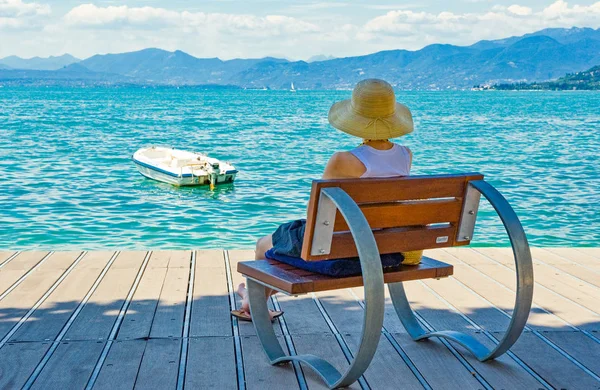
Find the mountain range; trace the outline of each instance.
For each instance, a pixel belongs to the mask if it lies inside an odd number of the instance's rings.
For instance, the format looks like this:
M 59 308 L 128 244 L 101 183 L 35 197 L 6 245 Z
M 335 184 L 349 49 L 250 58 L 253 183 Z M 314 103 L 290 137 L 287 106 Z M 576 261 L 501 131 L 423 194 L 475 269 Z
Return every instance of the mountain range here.
M 11 56 L 0 59 L 0 69 L 11 69 L 34 70 L 56 70 L 80 61 L 82 60 L 67 54 L 59 56 L 51 56 L 47 58 L 35 57 L 26 59 L 16 56 Z
M 171 52 L 159 49 L 146 49 L 130 53 L 95 55 L 82 61 L 68 55 L 43 59 L 37 57 L 27 60 L 12 56 L 0 60 L 0 84 L 61 84 L 65 83 L 94 84 L 193 85 L 215 85 L 251 88 L 288 89 L 292 81 L 297 89 L 348 89 L 363 78 L 376 77 L 385 79 L 400 89 L 463 89 L 478 85 L 552 80 L 569 73 L 579 72 L 600 64 L 600 29 L 574 27 L 569 29 L 547 29 L 521 36 L 495 40 L 481 41 L 469 46 L 458 46 L 446 44 L 433 44 L 416 51 L 392 50 L 361 56 L 329 59 L 320 56 L 311 62 L 271 58 L 221 60 L 217 58 L 198 58 L 181 51 Z

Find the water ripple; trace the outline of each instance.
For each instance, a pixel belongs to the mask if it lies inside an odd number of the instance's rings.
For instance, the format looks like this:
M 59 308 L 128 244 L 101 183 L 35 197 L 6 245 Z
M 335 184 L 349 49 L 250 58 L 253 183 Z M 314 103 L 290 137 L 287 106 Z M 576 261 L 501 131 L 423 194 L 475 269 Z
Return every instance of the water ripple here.
M 349 97 L 350 91 L 336 92 L 232 91 L 222 90 L 115 88 L 3 88 L 0 93 L 0 249 L 59 249 L 238 248 L 251 246 L 258 237 L 272 232 L 279 223 L 304 216 L 311 180 L 319 177 L 330 154 L 356 146 L 356 139 L 331 129 L 327 123 L 327 110 L 334 101 Z M 598 246 L 600 242 L 600 175 L 597 156 L 600 149 L 600 93 L 534 93 L 400 92 L 398 98 L 413 109 L 416 131 L 402 140 L 414 151 L 414 174 L 425 174 L 479 171 L 508 198 L 522 220 L 532 245 Z M 129 158 L 141 146 L 157 144 L 202 151 L 235 164 L 240 171 L 236 184 L 210 191 L 205 188 L 177 188 L 141 177 Z M 476 232 L 477 245 L 507 245 L 502 226 L 489 205 L 483 205 Z

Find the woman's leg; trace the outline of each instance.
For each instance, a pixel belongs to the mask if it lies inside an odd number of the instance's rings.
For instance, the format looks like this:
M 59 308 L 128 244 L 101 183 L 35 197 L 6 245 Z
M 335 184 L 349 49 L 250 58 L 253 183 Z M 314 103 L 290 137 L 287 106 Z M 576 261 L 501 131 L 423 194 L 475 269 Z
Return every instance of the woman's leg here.
M 270 249 L 273 247 L 272 239 L 272 235 L 266 235 L 268 236 L 261 237 L 257 242 L 255 252 L 255 260 L 261 260 L 265 259 L 265 253 Z
M 255 260 L 261 260 L 266 259 L 265 254 L 273 246 L 272 241 L 272 236 L 268 235 L 261 238 L 257 241 L 255 252 Z M 246 288 L 245 283 L 241 283 L 238 287 L 237 291 L 238 295 L 242 298 L 242 304 L 240 309 L 246 313 L 250 313 L 248 297 L 248 293 Z M 275 294 L 276 290 L 266 289 L 266 299 Z M 270 310 L 271 316 L 273 316 L 273 312 Z

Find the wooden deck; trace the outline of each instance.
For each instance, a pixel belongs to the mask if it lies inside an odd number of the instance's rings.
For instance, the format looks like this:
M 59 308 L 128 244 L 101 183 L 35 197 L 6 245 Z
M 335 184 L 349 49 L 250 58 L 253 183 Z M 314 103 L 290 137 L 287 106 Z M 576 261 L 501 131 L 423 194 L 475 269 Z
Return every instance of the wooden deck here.
M 184 389 L 260 389 L 325 388 L 309 369 L 291 365 L 276 367 L 268 365 L 251 324 L 231 319 L 229 309 L 240 304 L 233 290 L 243 280 L 236 270 L 236 262 L 253 258 L 252 251 L 205 250 L 160 252 L 0 252 L 0 389 L 34 388 L 39 389 Z M 536 289 L 528 327 L 511 351 L 493 363 L 480 363 L 458 346 L 435 340 L 416 343 L 409 339 L 388 301 L 379 350 L 363 378 L 351 388 L 392 389 L 600 389 L 600 248 L 533 248 Z M 405 286 L 414 308 L 426 327 L 467 331 L 489 344 L 497 342 L 508 323 L 514 300 L 515 278 L 510 250 L 497 248 L 429 250 L 430 257 L 454 264 L 455 276 L 447 279 L 409 282 Z M 274 326 L 290 353 L 314 353 L 327 358 L 342 369 L 358 345 L 362 318 L 361 288 L 294 297 L 278 296 L 270 303 L 286 313 Z

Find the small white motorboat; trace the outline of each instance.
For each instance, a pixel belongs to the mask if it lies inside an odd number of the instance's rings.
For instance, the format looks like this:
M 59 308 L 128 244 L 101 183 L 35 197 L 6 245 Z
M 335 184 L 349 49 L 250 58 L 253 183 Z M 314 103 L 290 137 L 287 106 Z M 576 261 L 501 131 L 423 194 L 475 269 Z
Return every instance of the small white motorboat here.
M 156 147 L 141 148 L 133 154 L 133 159 L 140 173 L 149 178 L 178 186 L 209 185 L 212 189 L 216 184 L 231 183 L 234 181 L 238 171 L 230 164 L 202 154 L 164 147 Z

